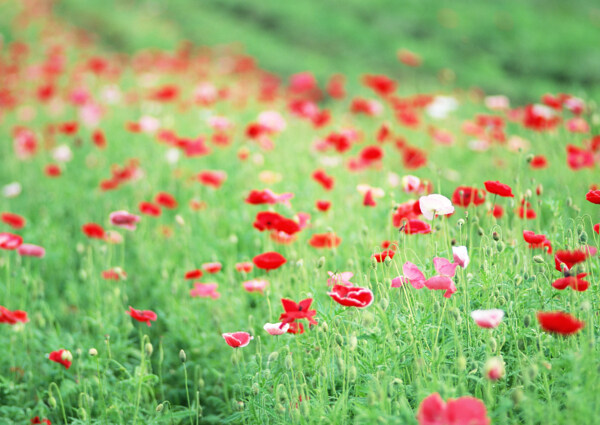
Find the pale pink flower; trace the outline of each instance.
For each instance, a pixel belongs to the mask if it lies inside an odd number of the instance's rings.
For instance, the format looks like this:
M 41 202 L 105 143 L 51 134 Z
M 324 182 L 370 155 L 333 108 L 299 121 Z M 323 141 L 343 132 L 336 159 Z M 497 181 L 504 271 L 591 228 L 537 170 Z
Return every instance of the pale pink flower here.
M 454 213 L 454 207 L 452 203 L 449 199 L 442 195 L 438 194 L 432 194 L 430 195 L 422 196 L 419 200 L 419 205 L 422 213 L 425 218 L 432 221 L 435 215 L 446 215 Z
M 263 328 L 267 332 L 271 335 L 281 335 L 287 332 L 289 328 L 289 323 L 284 324 L 280 323 L 266 323 Z
M 109 219 L 112 224 L 119 227 L 132 231 L 136 229 L 136 223 L 140 222 L 140 217 L 123 210 L 119 210 L 121 211 L 116 211 L 110 214 Z
M 471 316 L 478 326 L 485 328 L 494 328 L 498 326 L 502 320 L 504 316 L 504 311 L 499 309 L 492 309 L 488 310 L 476 310 L 471 312 Z
M 194 297 L 218 299 L 220 297 L 220 293 L 217 292 L 218 284 L 216 283 L 206 283 L 194 282 L 194 288 L 190 290 L 190 296 Z
M 330 276 L 327 280 L 328 286 L 332 286 L 338 284 L 348 286 L 353 286 L 352 282 L 349 280 L 355 275 L 351 272 L 346 272 L 334 273 L 328 270 L 328 275 Z
M 243 286 L 246 291 L 249 292 L 259 292 L 262 294 L 268 285 L 269 284 L 267 280 L 261 279 L 254 279 L 247 281 L 243 282 Z
M 28 256 L 42 258 L 45 256 L 45 250 L 43 247 L 31 244 L 21 244 L 17 249 L 18 254 L 21 256 Z
M 470 260 L 466 246 L 454 246 L 453 248 L 452 246 L 453 256 L 454 262 L 464 269 L 468 266 Z

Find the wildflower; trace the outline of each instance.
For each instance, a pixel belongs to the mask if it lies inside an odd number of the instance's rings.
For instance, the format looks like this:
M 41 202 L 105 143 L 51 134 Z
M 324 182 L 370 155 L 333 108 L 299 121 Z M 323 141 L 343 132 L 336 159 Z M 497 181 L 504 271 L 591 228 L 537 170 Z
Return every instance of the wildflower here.
M 552 253 L 552 246 L 550 242 L 545 235 L 538 235 L 531 231 L 524 230 L 523 233 L 524 240 L 529 244 L 529 249 L 545 249 L 549 255 Z
M 287 260 L 280 254 L 276 252 L 267 252 L 262 254 L 255 256 L 252 261 L 257 268 L 267 270 L 267 271 L 276 269 L 285 264 Z
M 488 192 L 502 197 L 515 197 L 512 193 L 512 189 L 508 185 L 501 183 L 498 181 L 487 181 L 483 184 Z
M 88 223 L 82 226 L 82 230 L 85 235 L 90 238 L 103 239 L 105 235 L 104 229 L 99 224 L 93 223 Z
M 279 319 L 282 324 L 289 324 L 288 333 L 304 333 L 304 327 L 302 323 L 297 320 L 306 319 L 310 325 L 316 325 L 318 324 L 314 317 L 316 314 L 316 310 L 310 310 L 310 306 L 313 300 L 312 298 L 305 299 L 297 303 L 291 300 L 283 298 L 281 301 L 284 308 L 285 312 L 281 314 Z
M 489 310 L 475 310 L 471 312 L 471 316 L 477 325 L 483 328 L 494 328 L 498 326 L 502 320 L 504 316 L 504 311 L 499 309 L 493 309 Z
M 29 320 L 26 312 L 21 310 L 17 310 L 11 311 L 4 307 L 0 305 L 0 323 L 5 323 L 11 325 L 18 323 L 27 323 Z
M 150 310 L 136 310 L 130 306 L 128 312 L 125 312 L 128 314 L 134 319 L 141 322 L 145 322 L 150 328 L 151 325 L 151 321 L 156 321 L 157 317 L 156 313 Z
M 1 221 L 15 229 L 20 229 L 24 227 L 26 222 L 24 218 L 20 215 L 7 212 L 0 214 L 0 219 Z
M 453 246 L 452 249 L 454 262 L 464 269 L 468 266 L 470 260 L 466 246 Z
M 314 234 L 309 241 L 310 245 L 315 248 L 334 248 L 338 246 L 341 242 L 341 238 L 333 233 L 327 233 L 323 234 Z
M 123 210 L 119 210 L 121 211 L 116 211 L 110 214 L 109 219 L 112 224 L 119 227 L 124 228 L 128 230 L 132 230 L 132 231 L 136 229 L 136 224 L 140 221 L 140 217 Z
M 218 273 L 222 268 L 222 264 L 219 262 L 208 262 L 210 263 L 205 263 L 201 266 L 204 271 L 208 273 L 213 274 Z
M 342 306 L 363 308 L 368 307 L 373 301 L 374 297 L 371 290 L 367 288 L 355 287 L 354 286 L 350 287 L 343 285 L 334 285 L 331 292 L 327 294 Z
M 209 298 L 216 299 L 220 298 L 221 294 L 217 292 L 218 284 L 216 283 L 206 283 L 194 282 L 194 288 L 190 290 L 190 296 L 192 297 Z
M 452 203 L 465 208 L 472 204 L 476 206 L 483 204 L 485 200 L 485 192 L 479 189 L 472 187 L 462 186 L 458 186 L 455 190 L 452 197 Z
M 563 335 L 571 335 L 577 333 L 585 326 L 584 322 L 578 320 L 570 314 L 559 311 L 554 312 L 537 312 L 537 318 L 540 325 L 544 330 L 551 333 L 555 333 Z
M 194 269 L 196 270 L 191 270 L 186 272 L 184 276 L 184 279 L 197 279 L 201 277 L 202 277 L 203 273 L 202 270 L 198 269 Z
M 267 286 L 268 286 L 268 281 L 267 281 L 263 279 L 251 279 L 253 280 L 246 281 L 242 283 L 242 284 L 244 288 L 247 292 L 258 292 L 262 294 Z
M 328 286 L 336 285 L 353 286 L 353 284 L 349 280 L 355 275 L 351 272 L 346 272 L 334 273 L 328 270 L 329 279 L 328 277 L 327 282 Z
M 586 195 L 586 200 L 594 204 L 600 204 L 600 190 L 590 190 Z
M 69 350 L 62 349 L 60 350 L 51 352 L 48 357 L 52 361 L 59 363 L 67 369 L 69 369 L 72 363 L 73 357 Z
M 270 323 L 266 323 L 263 328 L 267 332 L 271 335 L 281 335 L 289 331 L 290 325 L 289 323 L 283 324 L 285 323 L 276 323 L 274 324 Z
M 250 336 L 247 332 L 235 332 L 233 333 L 223 333 L 222 335 L 228 345 L 234 348 L 239 348 L 247 346 L 254 336 Z
M 235 266 L 236 270 L 241 273 L 250 273 L 252 270 L 254 266 L 252 262 L 242 262 L 240 263 L 236 263 Z
M 567 276 L 556 280 L 551 284 L 554 288 L 559 290 L 563 290 L 569 287 L 574 290 L 581 292 L 585 291 L 590 287 L 590 283 L 584 279 L 587 275 L 587 273 L 580 273 L 575 276 Z
M 468 396 L 464 396 L 457 399 L 450 399 L 446 402 L 443 401 L 438 393 L 433 393 L 424 399 L 419 406 L 417 415 L 417 419 L 420 425 L 489 425 L 490 423 L 485 406 L 481 400 Z
M 21 236 L 15 234 L 4 232 L 0 232 L 0 249 L 10 250 L 14 250 L 18 248 L 24 242 Z
M 563 269 L 569 270 L 575 265 L 585 261 L 590 257 L 595 255 L 597 251 L 596 247 L 589 246 L 585 246 L 580 249 L 574 250 L 562 250 L 556 251 L 555 256 L 555 268 L 559 271 L 563 271 Z
M 505 373 L 505 366 L 503 361 L 501 357 L 492 357 L 487 360 L 484 368 L 485 376 L 489 379 L 493 381 L 499 380 L 504 377 Z
M 17 249 L 18 254 L 21 256 L 28 256 L 42 258 L 45 256 L 45 250 L 43 247 L 31 244 L 21 244 Z
M 177 208 L 178 203 L 177 202 L 175 198 L 170 194 L 166 192 L 161 192 L 156 195 L 155 200 L 156 204 L 168 209 L 172 209 Z

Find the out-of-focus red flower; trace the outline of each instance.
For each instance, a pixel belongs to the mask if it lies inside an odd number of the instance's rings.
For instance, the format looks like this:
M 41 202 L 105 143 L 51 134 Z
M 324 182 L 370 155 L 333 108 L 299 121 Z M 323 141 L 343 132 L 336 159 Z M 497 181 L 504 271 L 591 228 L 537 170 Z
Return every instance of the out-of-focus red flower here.
M 590 283 L 584 279 L 587 275 L 587 273 L 581 273 L 575 276 L 567 276 L 556 280 L 551 284 L 554 288 L 559 290 L 563 290 L 569 287 L 574 290 L 581 292 L 585 291 L 590 287 Z
M 315 248 L 334 248 L 338 246 L 341 242 L 341 238 L 333 233 L 325 233 L 323 234 L 314 234 L 311 238 L 309 242 L 310 245 Z
M 26 312 L 21 310 L 16 310 L 12 311 L 0 305 L 0 323 L 5 323 L 11 325 L 18 323 L 27 323 L 29 320 Z
M 417 415 L 418 425 L 490 425 L 490 420 L 487 416 L 487 411 L 485 406 L 481 400 L 468 396 L 461 397 L 457 399 L 448 399 L 447 403 L 443 401 L 438 393 L 433 393 L 424 399 L 419 406 Z
M 72 355 L 68 350 L 62 349 L 60 350 L 54 351 L 49 354 L 49 360 L 56 362 L 62 365 L 67 369 L 69 369 L 72 363 Z
M 151 324 L 151 321 L 155 321 L 157 318 L 156 312 L 149 310 L 137 310 L 130 306 L 128 312 L 125 312 L 128 314 L 134 319 L 140 322 L 145 322 L 150 328 Z
M 584 321 L 580 321 L 568 313 L 558 311 L 554 312 L 538 312 L 537 317 L 538 321 L 543 329 L 548 332 L 567 336 L 579 332 L 585 325 Z
M 103 227 L 98 224 L 94 223 L 87 223 L 82 226 L 82 230 L 85 235 L 90 238 L 103 239 L 105 235 L 105 231 L 104 231 Z
M 20 215 L 8 212 L 7 212 L 0 214 L 0 220 L 6 224 L 14 228 L 15 229 L 20 229 L 24 227 L 26 222 L 24 218 Z
M 280 254 L 276 252 L 270 251 L 272 252 L 266 252 L 262 254 L 255 256 L 252 261 L 257 268 L 262 269 L 267 271 L 276 269 L 285 264 L 287 260 Z
M 487 191 L 490 193 L 503 197 L 515 197 L 512 193 L 512 189 L 508 185 L 501 183 L 498 181 L 486 181 L 484 184 Z
M 161 192 L 156 195 L 155 200 L 156 204 L 168 209 L 172 209 L 177 208 L 178 204 L 175 198 L 170 194 L 166 192 Z
M 139 203 L 139 210 L 142 214 L 150 216 L 157 217 L 161 215 L 161 210 L 159 206 L 149 202 L 144 201 Z
M 551 243 L 544 234 L 537 235 L 532 231 L 523 230 L 523 235 L 524 239 L 529 245 L 529 249 L 545 249 L 548 254 L 552 254 L 552 247 Z
M 594 204 L 600 204 L 600 190 L 590 190 L 586 195 L 586 200 Z
M 458 186 L 455 190 L 452 197 L 452 204 L 460 206 L 466 208 L 472 204 L 476 206 L 483 204 L 485 201 L 485 193 L 483 190 L 472 187 L 464 186 Z
M 60 166 L 59 166 L 55 164 L 50 164 L 45 167 L 45 174 L 49 177 L 58 177 L 60 176 L 62 172 Z
M 330 176 L 325 173 L 325 171 L 321 170 L 317 170 L 312 174 L 312 178 L 317 182 L 326 190 L 330 190 L 332 189 L 334 185 L 334 181 L 333 177 Z

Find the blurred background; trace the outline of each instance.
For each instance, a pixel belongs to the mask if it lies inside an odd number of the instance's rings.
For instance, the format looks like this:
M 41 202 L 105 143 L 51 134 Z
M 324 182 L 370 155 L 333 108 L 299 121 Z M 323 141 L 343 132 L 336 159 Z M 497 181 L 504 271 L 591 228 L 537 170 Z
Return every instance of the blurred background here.
M 396 78 L 411 91 L 434 90 L 442 85 L 465 88 L 479 87 L 489 94 L 506 94 L 515 102 L 531 102 L 548 92 L 566 92 L 592 99 L 600 93 L 600 0 L 509 0 L 487 1 L 462 0 L 442 1 L 402 0 L 254 0 L 105 0 L 99 1 L 55 0 L 55 13 L 74 24 L 96 34 L 97 40 L 109 49 L 130 52 L 145 48 L 173 48 L 183 40 L 206 45 L 239 44 L 256 59 L 261 67 L 285 77 L 298 71 L 311 70 L 322 82 L 336 71 L 346 74 L 352 82 L 365 72 L 383 73 Z M 402 48 L 414 53 L 423 61 L 420 67 L 409 67 L 398 62 L 397 53 Z

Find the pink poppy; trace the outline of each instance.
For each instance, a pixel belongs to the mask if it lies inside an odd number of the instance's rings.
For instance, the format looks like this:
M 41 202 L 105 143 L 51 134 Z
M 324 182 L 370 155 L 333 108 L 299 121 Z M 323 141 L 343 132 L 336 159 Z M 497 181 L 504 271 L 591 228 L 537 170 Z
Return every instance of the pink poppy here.
M 266 323 L 263 328 L 267 332 L 271 335 L 281 335 L 285 333 L 289 330 L 290 324 L 288 323 L 276 323 L 274 324 L 270 323 Z
M 233 333 L 223 333 L 222 335 L 228 345 L 234 348 L 246 347 L 253 338 L 254 337 L 245 332 L 235 332 Z
M 222 264 L 218 262 L 209 262 L 211 263 L 206 263 L 202 264 L 202 269 L 206 272 L 212 274 L 219 272 L 222 268 Z
M 116 211 L 110 214 L 109 219 L 111 223 L 116 226 L 124 228 L 132 231 L 136 229 L 136 223 L 140 222 L 140 217 L 123 210 L 119 210 L 121 211 Z
M 468 266 L 470 260 L 466 246 L 454 246 L 456 247 L 452 247 L 453 255 L 454 262 L 464 269 Z
M 45 250 L 43 247 L 31 244 L 23 244 L 17 248 L 17 251 L 20 256 L 28 256 L 42 258 L 45 256 Z
M 428 279 L 425 281 L 425 285 L 428 289 L 433 290 L 444 290 L 446 291 L 444 295 L 445 298 L 450 298 L 452 294 L 456 292 L 457 289 L 454 283 L 450 277 L 441 275 L 439 275 Z
M 364 308 L 369 306 L 373 301 L 374 297 L 372 292 L 369 288 L 353 287 L 349 287 L 342 285 L 334 285 L 331 292 L 327 292 L 329 296 L 342 306 Z
M 252 271 L 254 266 L 252 262 L 242 262 L 240 263 L 236 263 L 235 267 L 238 272 L 243 273 L 249 273 Z
M 487 411 L 485 406 L 481 400 L 468 396 L 461 397 L 457 399 L 450 399 L 445 403 L 438 393 L 433 393 L 424 399 L 420 404 L 417 415 L 417 419 L 420 425 L 490 425 L 490 420 L 487 416 Z
M 210 298 L 217 299 L 220 297 L 220 293 L 217 292 L 218 284 L 216 283 L 206 283 L 194 282 L 194 288 L 190 290 L 190 297 Z
M 499 309 L 493 309 L 489 310 L 476 310 L 471 312 L 471 316 L 478 326 L 485 328 L 494 328 L 498 326 L 502 320 L 504 316 L 504 311 Z
M 254 279 L 247 281 L 243 282 L 243 286 L 246 291 L 249 292 L 258 292 L 262 294 L 269 283 L 266 280 L 262 279 Z
M 456 263 L 450 263 L 447 259 L 439 257 L 434 257 L 433 261 L 434 267 L 439 274 L 450 277 L 454 277 L 457 267 L 460 265 Z
M 355 275 L 351 272 L 344 272 L 334 273 L 328 270 L 328 275 L 330 276 L 327 280 L 328 287 L 329 286 L 335 285 L 354 286 L 349 280 Z

